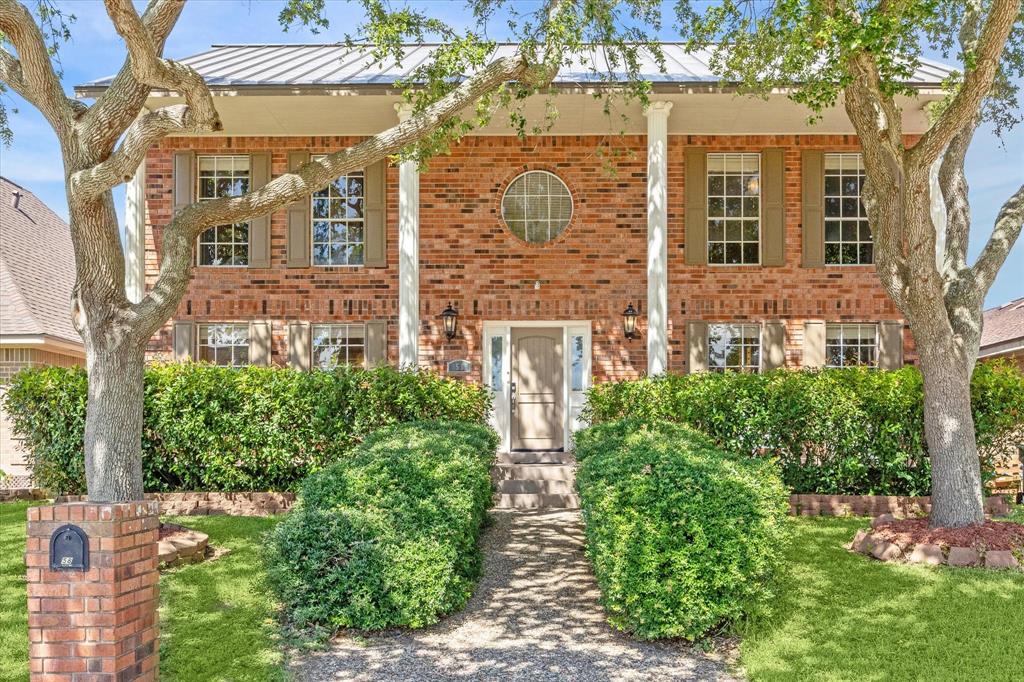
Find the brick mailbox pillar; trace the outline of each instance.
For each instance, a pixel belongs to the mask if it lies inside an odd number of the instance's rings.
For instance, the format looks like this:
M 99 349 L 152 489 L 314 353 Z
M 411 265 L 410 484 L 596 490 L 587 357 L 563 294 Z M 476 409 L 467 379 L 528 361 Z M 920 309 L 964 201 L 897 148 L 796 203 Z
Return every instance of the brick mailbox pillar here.
M 27 571 L 31 679 L 58 682 L 121 682 L 131 680 L 156 680 L 158 676 L 158 633 L 157 610 L 159 599 L 157 548 L 159 525 L 157 501 L 125 503 L 73 503 L 28 508 Z M 69 525 L 81 530 L 87 544 L 88 568 L 79 570 L 74 548 L 81 543 L 74 528 L 58 534 L 57 565 L 63 562 L 66 570 L 51 569 L 51 544 L 55 531 Z

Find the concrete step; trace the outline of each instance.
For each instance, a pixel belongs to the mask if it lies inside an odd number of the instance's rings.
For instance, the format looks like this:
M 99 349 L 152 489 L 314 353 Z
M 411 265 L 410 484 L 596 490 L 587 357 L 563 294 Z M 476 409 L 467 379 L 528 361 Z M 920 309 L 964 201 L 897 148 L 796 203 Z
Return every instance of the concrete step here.
M 574 493 L 574 482 L 565 480 L 503 480 L 498 483 L 497 488 L 499 494 L 556 494 L 561 495 Z
M 567 464 L 506 464 L 495 466 L 491 468 L 492 477 L 495 482 L 510 480 L 534 480 L 575 481 L 574 466 Z
M 579 497 L 575 494 L 525 493 L 510 494 L 506 493 L 496 493 L 494 497 L 494 507 L 498 509 L 579 509 Z
M 497 460 L 497 464 L 570 464 L 574 461 L 569 453 L 561 452 L 535 451 L 537 452 L 524 452 L 498 453 Z

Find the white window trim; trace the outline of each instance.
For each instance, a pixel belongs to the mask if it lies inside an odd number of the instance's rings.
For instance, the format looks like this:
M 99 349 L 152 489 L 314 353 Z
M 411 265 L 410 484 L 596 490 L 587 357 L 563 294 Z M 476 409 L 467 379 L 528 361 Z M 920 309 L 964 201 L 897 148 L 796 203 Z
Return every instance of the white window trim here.
M 879 348 L 881 332 L 879 323 L 865 321 L 861 322 L 853 321 L 844 321 L 840 322 L 825 322 L 825 354 L 824 363 L 821 367 L 832 369 L 852 367 L 864 367 L 870 369 L 878 369 L 879 365 Z M 873 365 L 833 365 L 829 364 L 828 350 L 829 343 L 828 338 L 828 331 L 830 327 L 842 327 L 844 326 L 873 327 L 875 332 L 875 341 L 874 346 L 875 352 Z
M 502 193 L 499 205 L 499 214 L 504 227 L 514 237 L 528 244 L 539 246 L 549 244 L 561 238 L 569 228 L 575 215 L 575 204 L 573 194 L 567 183 L 555 173 L 544 169 L 528 169 L 516 175 L 508 182 Z M 569 204 L 570 212 L 564 228 L 556 235 L 543 242 L 532 242 L 515 234 L 505 218 L 504 206 L 506 197 L 509 190 L 518 179 L 533 173 L 544 173 L 556 179 L 565 189 L 569 197 Z
M 315 333 L 315 328 L 319 326 L 334 326 L 361 327 L 363 331 L 362 343 L 363 355 L 363 360 L 360 367 L 366 368 L 366 321 L 322 321 L 320 322 L 310 322 L 308 347 L 309 357 L 309 366 L 311 370 L 320 370 L 324 369 L 315 361 L 315 349 L 314 345 Z
M 313 211 L 313 203 L 316 198 L 312 191 L 309 196 L 309 262 L 311 267 L 324 269 L 329 268 L 341 268 L 346 269 L 365 268 L 365 263 L 357 264 L 346 263 L 344 264 L 319 264 L 315 262 L 314 251 L 315 245 L 313 237 L 314 222 L 316 221 Z M 366 187 L 365 182 L 366 172 L 365 168 L 358 171 L 363 173 L 364 183 L 364 191 L 363 200 L 364 204 L 363 231 L 364 260 L 365 262 L 366 224 L 365 212 L 366 196 Z M 316 161 L 325 158 L 329 154 L 318 154 L 309 156 L 311 161 Z
M 709 227 L 708 223 L 712 217 L 707 215 L 707 204 L 709 197 L 707 191 L 707 185 L 709 174 L 707 161 L 712 155 L 745 154 L 756 155 L 758 159 L 758 174 L 761 190 L 758 194 L 758 258 L 756 263 L 711 263 L 708 252 L 710 245 L 710 239 L 705 238 L 705 259 L 708 267 L 727 267 L 731 268 L 742 267 L 760 267 L 762 262 L 763 198 L 763 160 L 761 151 L 733 151 L 729 152 L 708 152 L 705 156 L 705 175 L 703 179 L 705 186 L 705 235 L 707 235 Z
M 252 177 L 251 156 L 247 154 L 215 154 L 197 154 L 194 161 L 195 183 L 195 199 L 197 203 L 203 201 L 200 197 L 201 178 L 199 168 L 199 160 L 205 158 L 235 157 L 250 159 L 249 175 L 250 187 L 249 191 L 252 191 Z M 200 247 L 202 232 L 195 238 L 195 266 L 205 268 L 233 268 L 246 269 L 250 267 L 248 261 L 245 265 L 229 264 L 202 263 Z M 247 249 L 251 250 L 252 231 L 251 220 L 243 221 L 249 227 L 249 236 L 246 243 Z M 203 232 L 216 228 L 224 224 L 219 224 L 205 230 Z
M 707 369 L 704 371 L 722 373 L 728 371 L 736 371 L 743 372 L 743 368 L 737 370 L 734 368 L 718 367 L 711 364 L 711 343 L 710 338 L 713 327 L 720 326 L 728 326 L 732 327 L 743 326 L 756 326 L 758 329 L 757 342 L 758 340 L 758 366 L 756 372 L 759 374 L 764 373 L 764 322 L 746 322 L 742 321 L 737 322 L 721 321 L 717 322 L 707 322 L 705 341 L 707 349 Z
M 200 348 L 204 346 L 210 347 L 208 344 L 203 344 L 201 331 L 203 327 L 216 326 L 227 326 L 246 327 L 248 331 L 248 342 L 246 346 L 249 359 L 245 364 L 239 365 L 213 365 L 215 366 L 226 367 L 236 369 L 252 365 L 251 358 L 252 343 L 251 328 L 251 322 L 245 321 L 204 321 L 195 323 L 194 332 L 195 337 L 193 345 L 193 357 L 198 361 L 206 362 L 200 358 Z
M 826 232 L 828 219 L 825 215 L 824 202 L 827 196 L 824 189 L 826 175 L 822 175 L 822 235 L 823 263 L 826 268 L 874 268 L 875 264 L 874 259 L 875 254 L 873 249 L 871 263 L 829 263 L 824 256 L 824 252 L 827 247 Z M 834 150 L 824 152 L 823 156 L 833 155 L 837 154 L 842 155 L 847 154 L 861 156 L 861 163 L 863 166 L 863 153 L 852 151 L 838 151 Z

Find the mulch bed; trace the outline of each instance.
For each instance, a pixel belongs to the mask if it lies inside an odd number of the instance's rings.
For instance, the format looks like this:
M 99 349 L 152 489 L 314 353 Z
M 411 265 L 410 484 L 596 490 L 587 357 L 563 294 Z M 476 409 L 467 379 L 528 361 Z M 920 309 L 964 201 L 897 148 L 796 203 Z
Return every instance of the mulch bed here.
M 175 534 L 190 530 L 177 524 L 161 522 L 159 529 L 159 539 L 163 540 L 168 537 Z
M 872 530 L 872 536 L 903 546 L 926 544 L 954 547 L 972 547 L 977 549 L 998 550 L 1010 550 L 1024 547 L 1024 525 L 1011 522 L 986 521 L 984 525 L 964 528 L 929 528 L 927 517 L 922 519 L 899 519 L 880 524 Z

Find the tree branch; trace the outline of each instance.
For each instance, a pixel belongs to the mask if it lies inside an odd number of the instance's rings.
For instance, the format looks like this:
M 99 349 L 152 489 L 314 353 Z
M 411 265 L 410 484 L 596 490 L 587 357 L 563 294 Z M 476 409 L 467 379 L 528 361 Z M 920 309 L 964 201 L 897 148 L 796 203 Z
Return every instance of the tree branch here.
M 968 243 L 971 217 L 968 196 L 969 189 L 964 169 L 966 153 L 973 137 L 974 127 L 970 126 L 956 135 L 943 156 L 938 175 L 939 185 L 946 212 L 944 267 L 945 272 L 956 273 L 966 267 Z
M 187 105 L 179 104 L 160 108 L 135 120 L 125 133 L 121 143 L 115 152 L 103 162 L 73 174 L 70 179 L 72 188 L 86 198 L 98 196 L 116 186 L 130 180 L 150 147 L 171 133 L 191 131 L 187 118 L 188 109 Z
M 179 92 L 185 99 L 188 106 L 184 116 L 190 130 L 219 131 L 223 127 L 213 102 L 212 96 L 201 75 L 189 66 L 160 57 L 161 47 L 151 34 L 129 0 L 105 0 L 108 13 L 118 33 L 124 40 L 128 50 L 132 73 L 139 82 L 148 86 Z
M 931 165 L 959 132 L 972 124 L 991 88 L 998 70 L 1004 47 L 1020 11 L 1020 0 L 994 0 L 973 53 L 975 64 L 973 69 L 966 69 L 963 82 L 947 108 L 942 113 L 934 125 L 927 131 L 910 151 L 912 163 L 927 166 Z M 971 27 L 976 19 L 969 10 L 965 18 L 965 27 Z M 964 39 L 965 47 L 973 43 Z
M 69 102 L 75 102 L 67 97 L 54 70 L 44 37 L 30 11 L 23 5 L 15 0 L 0 0 L 0 30 L 15 47 L 18 57 L 16 61 L 23 85 L 18 92 L 44 115 L 61 139 L 65 139 L 70 131 L 74 117 L 84 109 L 84 104 L 77 108 Z M 10 69 L 13 65 L 5 59 L 5 66 Z
M 91 140 L 95 149 L 110 150 L 125 129 L 133 123 L 149 96 L 153 87 L 138 80 L 133 73 L 130 57 L 126 57 L 124 64 L 110 85 L 92 106 L 80 125 L 81 135 Z M 150 35 L 158 54 L 162 54 L 165 42 L 176 23 L 185 5 L 185 0 L 151 0 L 142 16 L 142 23 Z
M 539 88 L 549 83 L 553 73 L 550 69 L 530 68 L 529 61 L 520 54 L 495 60 L 438 100 L 404 122 L 350 147 L 304 165 L 295 171 L 280 176 L 258 189 L 237 197 L 228 197 L 192 204 L 178 213 L 164 231 L 162 263 L 159 276 L 151 292 L 132 308 L 151 335 L 173 313 L 188 284 L 195 240 L 202 231 L 214 225 L 241 222 L 273 211 L 295 201 L 303 199 L 335 178 L 383 159 L 437 129 L 465 108 L 501 84 L 514 80 Z
M 986 294 L 1024 226 L 1024 184 L 1002 206 L 995 222 L 991 236 L 972 268 L 981 299 Z

